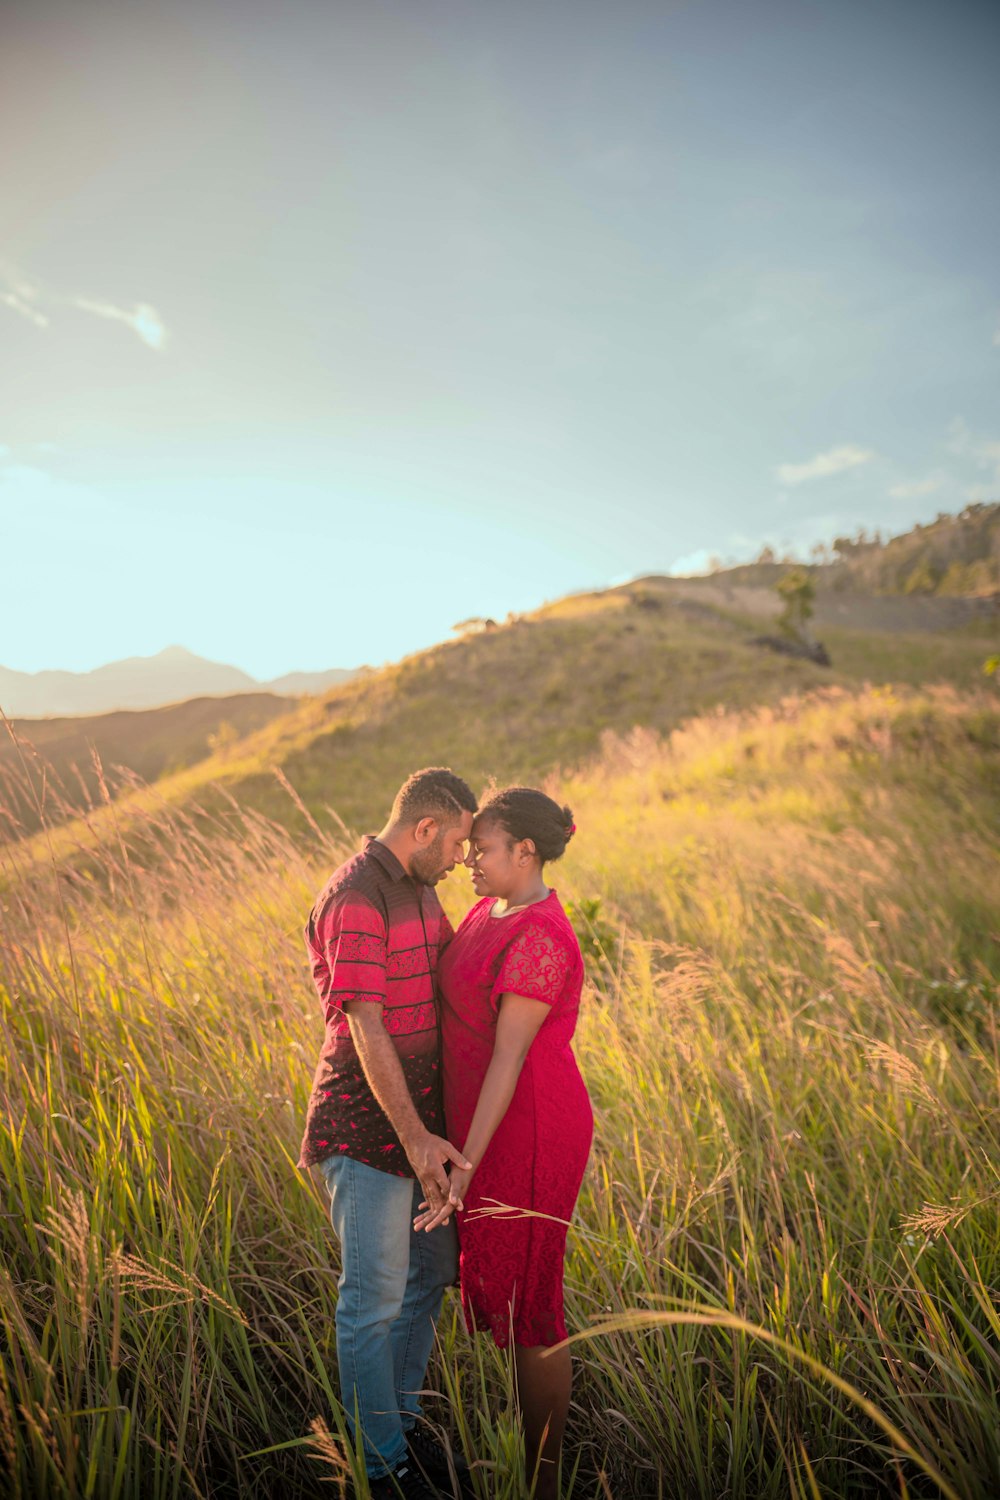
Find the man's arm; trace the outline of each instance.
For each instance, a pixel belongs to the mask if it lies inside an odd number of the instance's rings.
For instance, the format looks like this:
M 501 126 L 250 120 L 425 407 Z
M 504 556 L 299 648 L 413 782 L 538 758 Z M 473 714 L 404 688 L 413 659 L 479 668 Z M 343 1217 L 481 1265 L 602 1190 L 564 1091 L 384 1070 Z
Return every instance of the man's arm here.
M 385 1028 L 382 1018 L 383 1004 L 370 1001 L 354 1001 L 346 1005 L 351 1035 L 366 1078 L 374 1096 L 395 1130 L 428 1202 L 437 1210 L 448 1199 L 449 1183 L 443 1164 L 448 1161 L 467 1169 L 470 1164 L 449 1142 L 427 1130 L 415 1109 L 397 1052 Z

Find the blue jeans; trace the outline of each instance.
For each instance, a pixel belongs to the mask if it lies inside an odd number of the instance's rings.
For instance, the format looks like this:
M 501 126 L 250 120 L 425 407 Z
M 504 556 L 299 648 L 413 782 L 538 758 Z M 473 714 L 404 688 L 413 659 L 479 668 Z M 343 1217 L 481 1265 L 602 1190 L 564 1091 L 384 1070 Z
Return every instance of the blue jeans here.
M 445 1287 L 453 1283 L 457 1268 L 457 1242 L 453 1222 L 427 1233 L 413 1231 L 412 1220 L 424 1195 L 417 1180 L 387 1174 L 342 1154 L 325 1159 L 319 1166 L 331 1193 L 331 1221 L 341 1245 L 342 1262 L 336 1317 L 337 1350 L 342 1402 L 353 1434 L 356 1400 L 369 1478 L 381 1477 L 396 1467 L 406 1455 L 405 1433 L 412 1429 L 420 1413 L 420 1397 Z

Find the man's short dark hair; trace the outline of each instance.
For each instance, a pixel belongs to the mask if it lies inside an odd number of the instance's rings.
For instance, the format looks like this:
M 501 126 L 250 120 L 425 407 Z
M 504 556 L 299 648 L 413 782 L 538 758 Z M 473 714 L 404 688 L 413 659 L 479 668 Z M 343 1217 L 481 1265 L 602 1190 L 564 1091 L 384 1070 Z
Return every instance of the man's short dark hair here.
M 460 821 L 464 812 L 477 813 L 477 799 L 465 781 L 447 767 L 428 767 L 413 773 L 399 789 L 393 804 L 391 821 L 411 825 L 426 817 L 432 817 L 443 827 L 449 827 Z

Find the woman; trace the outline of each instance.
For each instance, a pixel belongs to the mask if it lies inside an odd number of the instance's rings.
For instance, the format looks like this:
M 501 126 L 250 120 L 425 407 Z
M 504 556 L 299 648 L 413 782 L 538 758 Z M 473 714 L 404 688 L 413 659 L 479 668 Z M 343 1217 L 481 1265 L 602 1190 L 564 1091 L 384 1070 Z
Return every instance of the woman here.
M 536 789 L 514 787 L 491 793 L 475 819 L 467 861 L 479 900 L 466 917 L 439 963 L 445 1112 L 449 1139 L 461 1145 L 471 1170 L 452 1170 L 449 1203 L 419 1216 L 414 1224 L 429 1231 L 458 1211 L 462 1299 L 469 1328 L 489 1331 L 500 1348 L 512 1341 L 529 1479 L 537 1471 L 536 1495 L 543 1500 L 558 1496 L 558 1465 L 571 1391 L 571 1362 L 567 1347 L 545 1357 L 546 1350 L 566 1339 L 562 1286 L 567 1225 L 577 1198 L 591 1142 L 594 1115 L 570 1045 L 579 1007 L 583 967 L 578 941 L 556 893 L 543 880 L 544 865 L 560 857 L 575 830 L 570 812 Z

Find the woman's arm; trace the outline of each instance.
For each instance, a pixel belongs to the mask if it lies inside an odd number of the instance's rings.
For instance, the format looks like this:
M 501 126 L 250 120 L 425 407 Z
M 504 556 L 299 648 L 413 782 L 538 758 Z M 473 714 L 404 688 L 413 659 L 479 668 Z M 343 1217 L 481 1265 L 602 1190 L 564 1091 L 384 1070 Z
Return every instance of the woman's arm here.
M 504 994 L 500 1001 L 493 1055 L 482 1086 L 467 1139 L 464 1154 L 472 1164 L 472 1171 L 478 1166 L 509 1105 L 531 1043 L 552 1008 L 545 1002 L 516 994 Z
M 469 1169 L 453 1169 L 450 1175 L 450 1190 L 447 1202 L 433 1212 L 429 1210 L 414 1220 L 415 1227 L 429 1230 L 447 1221 L 455 1210 L 463 1207 L 464 1193 L 511 1101 L 526 1057 L 534 1038 L 552 1008 L 546 1002 L 515 994 L 503 994 L 500 1000 L 493 1055 L 486 1073 L 465 1144 L 464 1155 L 472 1165 Z

